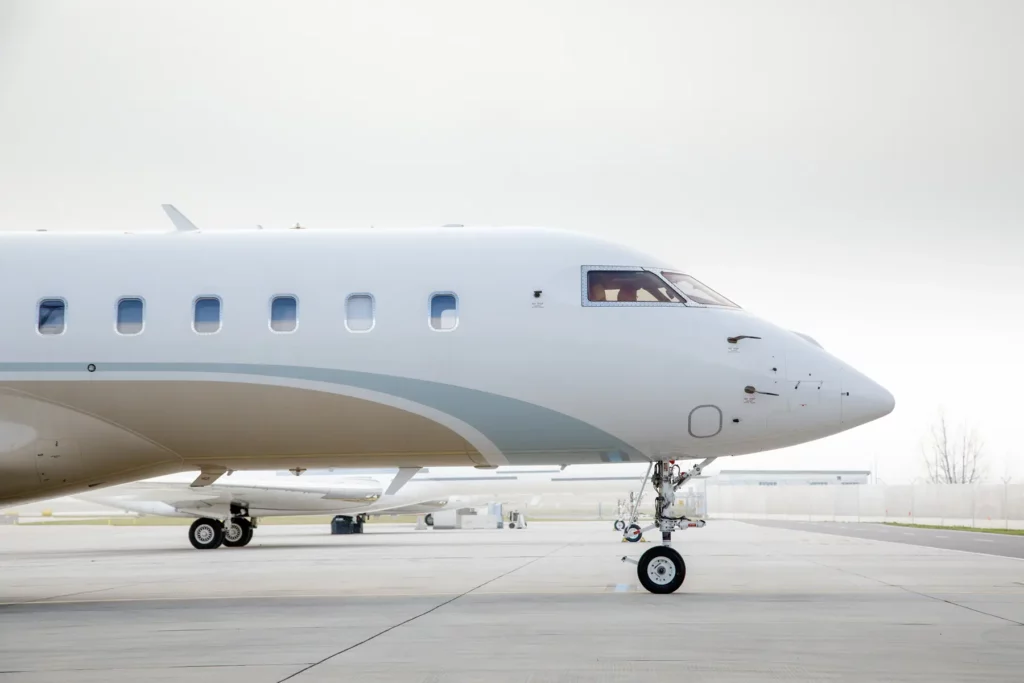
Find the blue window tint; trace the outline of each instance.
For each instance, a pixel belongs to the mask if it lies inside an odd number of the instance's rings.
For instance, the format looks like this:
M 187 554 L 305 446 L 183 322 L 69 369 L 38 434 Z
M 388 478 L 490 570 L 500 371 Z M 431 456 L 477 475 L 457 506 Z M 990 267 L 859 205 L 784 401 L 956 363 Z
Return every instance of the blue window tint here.
M 271 305 L 271 318 L 270 325 L 272 330 L 276 332 L 293 332 L 297 327 L 297 301 L 295 297 L 287 296 L 280 296 L 273 299 Z
M 214 297 L 201 297 L 196 300 L 194 306 L 194 322 L 193 326 L 195 331 L 202 334 L 209 334 L 218 332 L 221 326 L 221 303 L 219 299 Z
M 349 331 L 356 332 L 363 332 L 371 330 L 375 324 L 374 315 L 374 302 L 372 297 L 368 294 L 354 294 L 348 297 L 346 304 L 346 319 L 345 324 Z
M 117 332 L 123 335 L 134 335 L 142 332 L 144 320 L 144 305 L 142 300 L 138 298 L 125 298 L 118 301 L 116 324 L 116 328 Z
M 66 304 L 64 300 L 60 299 L 47 299 L 40 302 L 38 312 L 37 329 L 40 334 L 55 335 L 62 334 L 65 330 L 65 318 Z
M 438 330 L 452 330 L 457 326 L 458 322 L 457 299 L 453 294 L 436 294 L 431 297 L 430 308 L 430 324 L 433 329 Z

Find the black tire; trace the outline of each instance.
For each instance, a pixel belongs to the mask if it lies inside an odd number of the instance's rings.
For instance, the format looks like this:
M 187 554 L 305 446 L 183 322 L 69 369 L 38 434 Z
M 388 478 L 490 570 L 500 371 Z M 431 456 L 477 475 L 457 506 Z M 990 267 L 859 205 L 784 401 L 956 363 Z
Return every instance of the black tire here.
M 667 594 L 675 592 L 684 582 L 686 573 L 685 563 L 681 555 L 672 548 L 664 546 L 658 546 L 648 550 L 642 555 L 637 568 L 637 575 L 644 588 L 654 594 Z
M 614 529 L 617 531 L 623 531 L 625 527 L 625 522 L 622 520 L 616 520 L 614 523 Z
M 189 539 L 194 548 L 201 550 L 218 548 L 222 545 L 224 538 L 223 526 L 220 521 L 208 518 L 200 518 L 193 523 L 189 530 Z
M 516 527 L 516 523 L 514 522 L 509 522 L 508 528 L 511 529 L 515 529 Z
M 224 530 L 223 546 L 227 547 L 244 547 L 252 540 L 253 534 L 253 529 L 251 523 L 246 519 L 241 517 L 233 519 L 233 525 L 241 530 L 237 537 L 233 539 L 229 537 L 231 534 L 231 530 Z
M 434 524 L 434 520 L 431 513 L 430 515 L 429 513 L 424 516 L 424 524 L 429 527 L 433 527 Z
M 639 542 L 643 537 L 640 526 L 634 523 L 625 528 L 624 537 L 628 542 Z

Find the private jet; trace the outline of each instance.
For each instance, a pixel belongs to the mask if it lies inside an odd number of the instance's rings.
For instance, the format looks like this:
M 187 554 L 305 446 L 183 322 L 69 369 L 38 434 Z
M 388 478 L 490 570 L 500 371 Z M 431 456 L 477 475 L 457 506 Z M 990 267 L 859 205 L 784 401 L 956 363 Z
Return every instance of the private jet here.
M 675 491 L 715 459 L 792 446 L 832 435 L 885 416 L 895 407 L 892 394 L 811 339 L 760 319 L 697 279 L 691 270 L 616 243 L 566 231 L 532 228 L 314 229 L 203 231 L 167 205 L 174 229 L 164 233 L 0 232 L 0 428 L 0 507 L 190 470 L 200 471 L 192 486 L 207 487 L 230 470 L 401 467 L 394 494 L 422 467 L 650 463 L 655 519 L 663 543 L 646 551 L 637 564 L 638 579 L 652 592 L 673 593 L 685 579 L 684 559 L 671 545 L 672 533 L 695 525 L 675 508 Z M 215 526 L 216 535 L 245 513 L 236 509 Z

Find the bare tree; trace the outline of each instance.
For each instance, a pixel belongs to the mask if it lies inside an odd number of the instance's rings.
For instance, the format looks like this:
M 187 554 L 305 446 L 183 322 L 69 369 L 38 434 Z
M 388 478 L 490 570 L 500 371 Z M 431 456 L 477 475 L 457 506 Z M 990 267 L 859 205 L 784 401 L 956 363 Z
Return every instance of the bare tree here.
M 957 428 L 951 426 L 944 412 L 940 410 L 938 416 L 932 426 L 924 448 L 924 456 L 928 470 L 929 482 L 953 484 L 976 483 L 982 479 L 984 472 L 984 442 L 977 430 L 966 421 Z

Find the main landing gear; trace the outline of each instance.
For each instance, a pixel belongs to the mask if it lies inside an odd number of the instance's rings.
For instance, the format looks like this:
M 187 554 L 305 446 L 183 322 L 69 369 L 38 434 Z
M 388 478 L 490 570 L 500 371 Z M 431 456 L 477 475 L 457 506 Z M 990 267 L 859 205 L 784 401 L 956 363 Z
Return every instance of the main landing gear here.
M 675 492 L 691 478 L 700 474 L 701 470 L 717 458 L 711 456 L 685 473 L 673 462 L 660 461 L 653 463 L 653 473 L 650 477 L 652 486 L 657 492 L 654 523 L 642 529 L 634 523 L 626 528 L 624 538 L 631 541 L 639 541 L 645 531 L 658 528 L 662 535 L 662 544 L 651 548 L 644 552 L 639 561 L 624 556 L 621 561 L 636 564 L 638 577 L 641 583 L 649 592 L 666 594 L 676 591 L 683 583 L 686 573 L 685 563 L 681 555 L 671 547 L 671 531 L 704 527 L 704 520 L 691 520 L 673 510 L 675 502 Z
M 201 518 L 193 522 L 189 530 L 189 540 L 195 549 L 215 549 L 222 545 L 228 547 L 245 547 L 252 539 L 256 524 L 255 520 L 240 516 L 235 516 L 225 522 L 210 518 Z
M 224 530 L 224 537 L 223 544 L 227 547 L 245 547 L 253 538 L 254 528 L 251 522 L 247 519 L 243 517 L 237 517 L 232 519 L 230 525 L 225 525 Z

